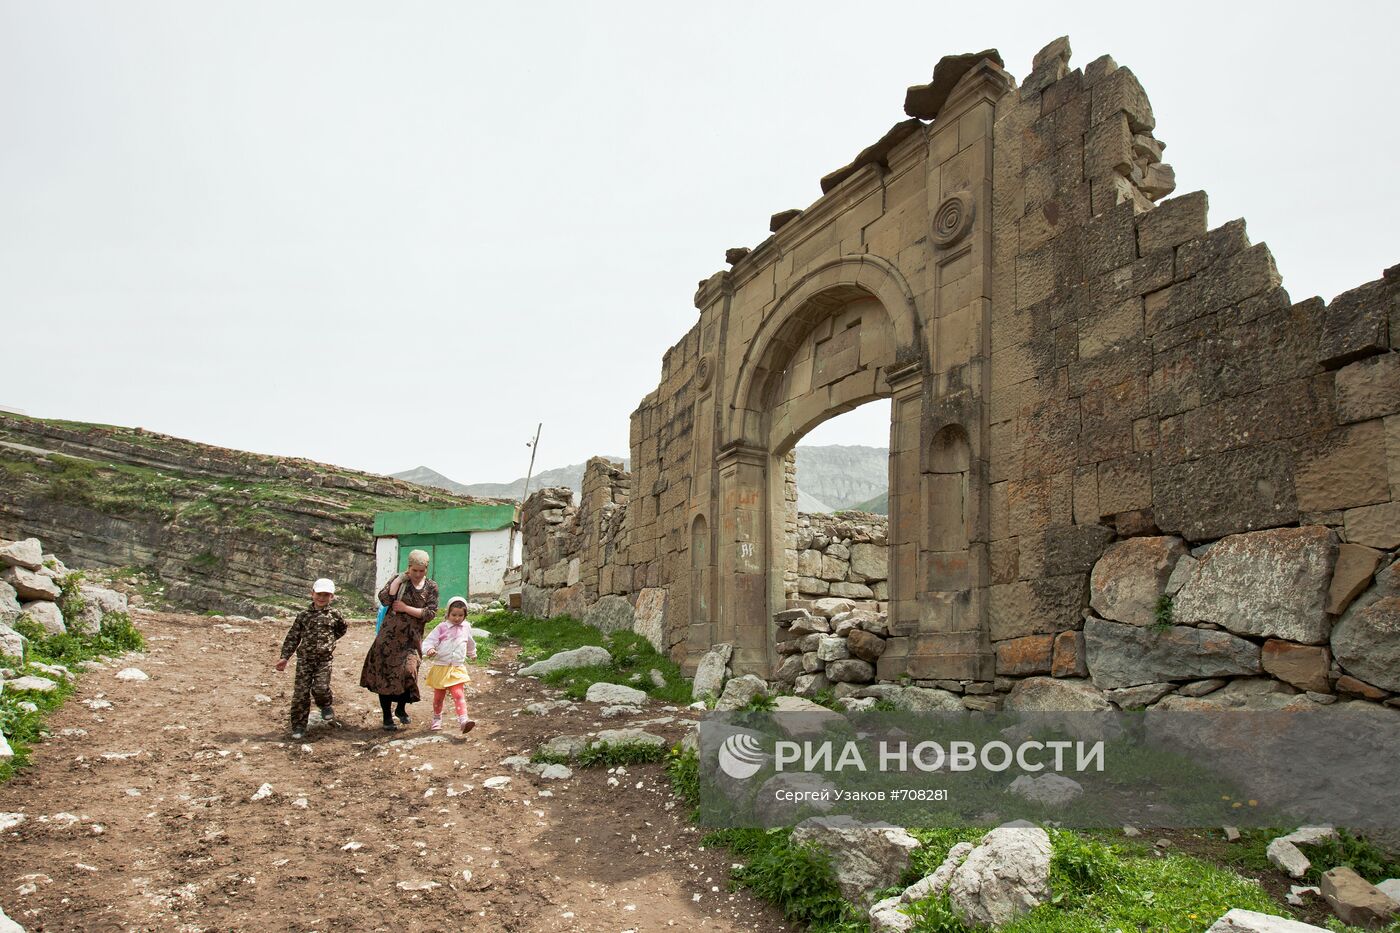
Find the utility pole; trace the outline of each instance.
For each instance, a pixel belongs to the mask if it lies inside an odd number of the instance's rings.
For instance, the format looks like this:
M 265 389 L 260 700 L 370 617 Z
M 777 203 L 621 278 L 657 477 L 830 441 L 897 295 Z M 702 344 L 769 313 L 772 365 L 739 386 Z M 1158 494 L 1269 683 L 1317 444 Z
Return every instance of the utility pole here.
M 526 443 L 532 451 L 524 487 L 520 499 L 520 503 L 516 508 L 508 544 L 508 561 L 514 560 L 514 546 L 518 530 L 521 530 L 521 521 L 523 513 L 523 505 L 529 494 L 529 487 L 533 472 L 533 467 L 537 453 L 538 443 L 542 429 L 542 421 L 537 426 L 536 434 L 533 441 Z M 523 589 L 523 552 L 521 564 L 522 572 L 521 584 Z

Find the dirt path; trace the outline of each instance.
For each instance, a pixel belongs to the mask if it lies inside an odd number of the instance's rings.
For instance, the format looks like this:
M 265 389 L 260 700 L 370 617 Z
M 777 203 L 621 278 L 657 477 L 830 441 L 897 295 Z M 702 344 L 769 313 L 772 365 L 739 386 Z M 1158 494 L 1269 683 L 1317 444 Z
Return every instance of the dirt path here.
M 413 725 L 393 735 L 380 730 L 377 701 L 357 685 L 359 665 L 373 634 L 370 624 L 355 624 L 338 649 L 333 681 L 342 728 L 313 725 L 305 744 L 288 740 L 285 724 L 293 676 L 272 671 L 283 626 L 239 621 L 235 626 L 198 616 L 143 614 L 137 620 L 149 641 L 146 655 L 84 674 L 74 697 L 49 720 L 54 735 L 35 749 L 32 766 L 0 789 L 0 811 L 24 813 L 25 821 L 0 834 L 0 905 L 29 931 L 281 931 L 411 930 L 608 931 L 788 929 L 774 910 L 726 887 L 730 860 L 722 850 L 702 850 L 659 765 L 632 766 L 623 775 L 589 768 L 564 781 L 547 781 L 499 766 L 502 757 L 529 752 L 549 736 L 636 724 L 624 719 L 599 720 L 597 705 L 584 703 L 540 717 L 518 713 L 525 704 L 555 695 L 529 678 L 513 678 L 515 649 L 505 649 L 473 684 L 472 714 L 481 724 L 468 737 L 427 731 L 428 702 L 411 707 Z M 638 721 L 677 718 L 645 727 L 676 739 L 690 713 L 650 705 Z M 151 675 L 148 682 L 119 682 L 113 674 L 129 663 Z M 505 789 L 486 789 L 484 778 L 511 775 Z M 273 792 L 261 800 L 250 799 L 265 782 Z

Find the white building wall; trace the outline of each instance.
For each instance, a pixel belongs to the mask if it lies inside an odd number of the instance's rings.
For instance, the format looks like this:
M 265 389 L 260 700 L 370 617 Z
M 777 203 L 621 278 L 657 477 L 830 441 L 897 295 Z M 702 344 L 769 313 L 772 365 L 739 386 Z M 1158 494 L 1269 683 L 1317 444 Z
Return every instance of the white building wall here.
M 504 589 L 504 579 L 507 566 L 510 528 L 492 531 L 476 531 L 471 534 L 469 565 L 469 584 L 471 597 L 484 596 L 496 597 Z
M 376 595 L 397 571 L 398 561 L 398 541 L 396 537 L 381 537 L 376 539 L 375 551 L 376 557 L 376 572 L 375 593 L 369 594 L 372 602 L 376 600 Z

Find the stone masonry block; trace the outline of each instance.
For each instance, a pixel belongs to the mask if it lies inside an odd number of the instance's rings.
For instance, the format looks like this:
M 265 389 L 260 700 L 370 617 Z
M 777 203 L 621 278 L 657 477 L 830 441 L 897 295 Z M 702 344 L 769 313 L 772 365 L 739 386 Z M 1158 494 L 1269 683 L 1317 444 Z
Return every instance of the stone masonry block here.
M 1295 480 L 1298 508 L 1304 511 L 1321 511 L 1370 505 L 1390 500 L 1390 494 L 1384 425 L 1379 418 L 1346 426 L 1328 434 L 1298 453 Z
M 1382 279 L 1366 284 L 1336 297 L 1324 310 L 1318 361 L 1329 368 L 1387 350 L 1389 341 L 1389 317 L 1396 307 L 1400 290 Z
M 1191 240 L 1206 236 L 1208 199 L 1205 191 L 1196 191 L 1160 202 L 1156 209 L 1137 216 L 1138 255 L 1146 255 L 1154 250 L 1178 246 Z
M 1299 513 L 1293 479 L 1293 455 L 1287 442 L 1281 441 L 1222 452 L 1179 463 L 1154 461 L 1152 472 L 1152 499 L 1157 523 L 1162 532 L 1179 534 L 1191 542 L 1214 540 L 1231 534 L 1296 523 Z
M 1346 364 L 1336 373 L 1335 384 L 1338 421 L 1344 423 L 1376 418 L 1400 412 L 1400 352 L 1391 352 Z
M 1132 133 L 1145 133 L 1155 128 L 1155 119 L 1146 93 L 1132 71 L 1125 67 L 1120 67 L 1093 86 L 1092 92 L 1091 124 L 1096 125 L 1120 112 L 1126 114 Z

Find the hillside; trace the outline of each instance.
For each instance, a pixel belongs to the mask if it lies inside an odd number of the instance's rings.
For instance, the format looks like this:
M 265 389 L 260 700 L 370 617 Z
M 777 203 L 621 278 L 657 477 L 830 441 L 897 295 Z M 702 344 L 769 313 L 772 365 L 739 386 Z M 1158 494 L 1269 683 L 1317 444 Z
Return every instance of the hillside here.
M 280 458 L 221 448 L 132 428 L 39 419 L 0 412 L 0 469 L 6 494 L 0 500 L 0 537 L 40 537 L 64 562 L 78 566 L 149 572 L 165 585 L 168 600 L 181 607 L 257 614 L 271 606 L 300 604 L 312 579 L 326 575 L 338 580 L 342 604 L 367 609 L 374 576 L 372 525 L 374 512 L 469 504 L 470 499 L 398 480 L 296 458 Z

